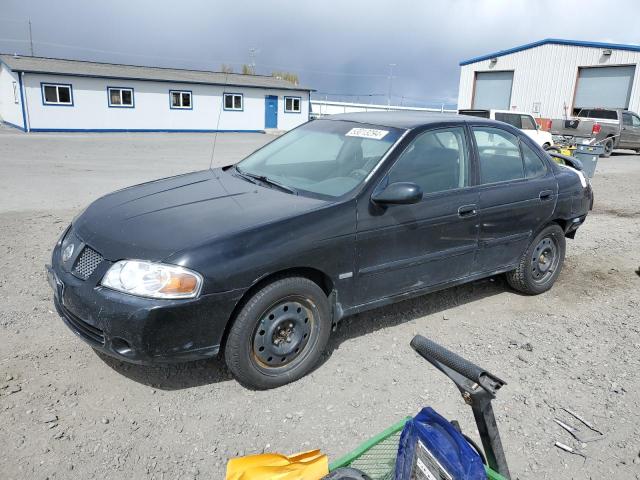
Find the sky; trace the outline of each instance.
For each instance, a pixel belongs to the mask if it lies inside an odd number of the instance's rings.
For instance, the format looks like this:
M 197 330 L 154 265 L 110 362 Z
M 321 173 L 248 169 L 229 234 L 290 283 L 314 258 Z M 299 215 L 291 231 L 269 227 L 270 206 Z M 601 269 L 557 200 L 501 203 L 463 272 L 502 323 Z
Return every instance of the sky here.
M 0 52 L 28 55 L 30 51 L 28 23 L 31 19 L 34 52 L 36 56 L 218 71 L 223 63 L 240 70 L 242 64 L 255 62 L 257 74 L 270 74 L 274 71 L 288 71 L 298 74 L 302 85 L 316 89 L 315 98 L 366 103 L 387 103 L 390 91 L 392 104 L 423 106 L 456 106 L 460 61 L 545 38 L 556 38 L 640 44 L 640 0 L 399 0 L 381 1 L 338 0 L 306 1 L 258 0 L 250 1 L 183 0 L 179 2 L 136 0 L 69 1 L 65 0 L 0 0 Z

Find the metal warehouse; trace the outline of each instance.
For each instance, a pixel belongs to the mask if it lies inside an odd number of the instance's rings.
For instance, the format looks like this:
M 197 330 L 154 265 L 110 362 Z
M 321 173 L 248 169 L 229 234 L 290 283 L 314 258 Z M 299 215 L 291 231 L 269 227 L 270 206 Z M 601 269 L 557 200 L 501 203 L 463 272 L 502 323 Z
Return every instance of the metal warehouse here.
M 546 39 L 540 41 L 462 61 L 460 78 L 458 109 L 507 109 L 531 112 L 540 117 L 561 118 L 575 114 L 580 108 L 624 108 L 638 112 L 640 108 L 640 81 L 638 77 L 640 58 L 640 46 L 553 39 Z
M 276 77 L 112 64 L 59 59 L 0 55 L 0 118 L 6 123 L 25 131 L 177 131 L 202 132 L 225 131 L 259 132 L 269 129 L 288 130 L 308 121 L 311 89 L 298 86 Z

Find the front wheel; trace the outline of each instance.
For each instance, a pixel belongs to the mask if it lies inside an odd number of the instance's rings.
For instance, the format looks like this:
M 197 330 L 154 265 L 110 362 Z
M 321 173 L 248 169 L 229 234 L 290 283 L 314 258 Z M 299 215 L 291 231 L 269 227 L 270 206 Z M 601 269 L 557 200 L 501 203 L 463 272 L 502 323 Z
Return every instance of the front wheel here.
M 270 283 L 254 294 L 244 305 L 237 316 L 230 330 L 225 346 L 225 360 L 228 367 L 239 382 L 248 387 L 258 389 L 271 389 L 294 381 L 305 375 L 317 364 L 329 338 L 331 327 L 329 302 L 323 290 L 311 280 L 301 277 L 287 277 Z
M 516 290 L 529 295 L 534 295 L 542 293 L 550 289 L 558 277 L 564 261 L 566 246 L 566 240 L 562 228 L 555 223 L 544 228 L 533 240 L 523 254 L 516 269 L 506 274 L 507 282 Z

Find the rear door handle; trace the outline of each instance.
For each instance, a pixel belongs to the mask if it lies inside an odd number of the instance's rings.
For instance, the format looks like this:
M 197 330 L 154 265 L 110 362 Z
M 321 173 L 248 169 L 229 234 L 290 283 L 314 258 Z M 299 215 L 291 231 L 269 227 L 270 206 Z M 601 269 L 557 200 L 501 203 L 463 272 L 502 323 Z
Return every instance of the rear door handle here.
M 543 190 L 545 191 L 541 191 L 539 195 L 539 199 L 542 201 L 547 201 L 551 199 L 553 195 L 554 192 L 551 190 Z
M 477 205 L 473 204 L 469 204 L 471 205 L 464 205 L 459 207 L 458 210 L 458 216 L 462 218 L 465 217 L 471 217 L 476 215 L 477 213 Z

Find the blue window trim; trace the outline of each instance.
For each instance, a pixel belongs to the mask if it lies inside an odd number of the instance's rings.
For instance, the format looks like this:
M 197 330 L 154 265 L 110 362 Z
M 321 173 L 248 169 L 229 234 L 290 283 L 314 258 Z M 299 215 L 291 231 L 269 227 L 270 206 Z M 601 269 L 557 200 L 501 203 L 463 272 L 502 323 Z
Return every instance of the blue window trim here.
M 135 108 L 135 92 L 133 87 L 108 86 L 106 87 L 108 106 L 110 108 Z M 132 105 L 115 105 L 111 103 L 111 98 L 110 91 L 111 89 L 122 90 L 130 90 L 132 98 Z
M 302 112 L 302 98 L 299 96 L 284 96 L 283 99 L 283 105 L 284 113 L 289 114 L 301 114 Z M 299 104 L 300 108 L 298 111 L 292 110 L 287 110 L 286 105 L 287 98 L 288 99 L 298 99 L 300 103 Z
M 40 82 L 41 88 L 41 99 L 44 106 L 69 107 L 74 107 L 74 101 L 73 88 L 72 84 L 68 84 L 47 82 Z M 48 103 L 45 101 L 44 86 L 64 86 L 69 87 L 70 93 L 70 97 L 71 103 L 67 104 L 68 103 Z
M 223 110 L 225 111 L 229 111 L 240 112 L 244 111 L 244 95 L 243 93 L 235 92 L 223 92 Z M 231 95 L 236 96 L 240 96 L 241 98 L 241 107 L 240 109 L 232 108 L 227 108 L 226 105 L 226 97 Z
M 169 105 L 170 109 L 175 110 L 193 110 L 193 92 L 190 90 L 182 90 L 172 89 L 170 90 L 169 91 Z M 174 107 L 172 104 L 172 94 L 174 93 L 189 93 L 190 95 L 190 106 L 188 107 Z

